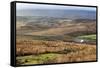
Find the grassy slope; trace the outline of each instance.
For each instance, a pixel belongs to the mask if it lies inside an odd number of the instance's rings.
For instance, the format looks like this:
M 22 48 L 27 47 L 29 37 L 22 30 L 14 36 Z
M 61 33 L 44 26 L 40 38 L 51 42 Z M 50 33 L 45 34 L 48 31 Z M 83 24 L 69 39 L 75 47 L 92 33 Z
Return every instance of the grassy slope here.
M 23 65 L 26 64 L 24 65 L 29 64 L 41 64 L 56 63 L 71 62 L 86 61 L 95 61 L 96 59 L 96 46 L 88 44 L 83 44 L 73 43 L 58 41 L 46 41 L 40 40 L 42 41 L 36 40 L 31 41 L 29 40 L 18 40 L 17 43 L 17 48 L 16 46 L 17 50 L 16 48 L 17 52 L 16 50 L 17 54 L 16 52 L 17 56 L 17 64 Z

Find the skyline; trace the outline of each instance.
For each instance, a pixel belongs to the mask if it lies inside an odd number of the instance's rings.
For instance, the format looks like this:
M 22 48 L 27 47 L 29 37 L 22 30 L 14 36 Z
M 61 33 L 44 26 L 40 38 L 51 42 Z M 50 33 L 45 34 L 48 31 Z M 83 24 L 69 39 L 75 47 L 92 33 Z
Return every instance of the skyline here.
M 53 5 L 39 4 L 35 4 L 21 3 L 17 3 L 16 5 L 16 9 L 19 10 L 32 9 L 59 9 L 59 10 L 63 9 L 76 10 L 92 10 L 96 11 L 96 8 L 94 7 L 89 7 L 75 6 L 69 6 L 57 5 Z

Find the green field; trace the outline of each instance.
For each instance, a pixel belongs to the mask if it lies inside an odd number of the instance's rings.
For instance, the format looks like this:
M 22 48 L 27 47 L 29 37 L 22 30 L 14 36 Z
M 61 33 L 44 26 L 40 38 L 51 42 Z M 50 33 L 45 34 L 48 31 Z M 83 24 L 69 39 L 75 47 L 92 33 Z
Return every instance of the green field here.
M 78 36 L 79 38 L 88 40 L 93 41 L 91 40 L 95 41 L 96 39 L 96 34 L 91 34 L 93 35 L 88 35 Z
M 17 65 L 20 61 L 20 64 L 23 64 L 21 65 L 26 64 L 24 65 L 31 64 L 41 64 L 46 63 L 50 62 L 48 63 L 55 61 L 53 60 L 57 57 L 56 56 L 60 55 L 58 54 L 49 53 L 45 54 L 35 55 L 23 56 L 17 57 Z

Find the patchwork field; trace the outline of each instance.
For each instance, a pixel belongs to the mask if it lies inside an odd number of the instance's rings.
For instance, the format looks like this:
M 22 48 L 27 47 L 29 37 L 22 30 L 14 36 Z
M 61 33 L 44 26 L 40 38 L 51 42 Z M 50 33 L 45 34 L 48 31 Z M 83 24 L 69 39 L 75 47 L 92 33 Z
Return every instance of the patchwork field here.
M 23 19 L 24 17 L 18 17 L 19 20 L 17 20 L 17 25 L 16 46 L 16 64 L 19 65 L 24 65 L 37 64 L 41 64 L 58 63 L 72 62 L 89 61 L 96 61 L 96 21 L 92 19 L 81 19 L 69 20 L 65 18 L 56 18 L 48 17 L 50 18 L 42 17 L 36 17 L 32 16 L 34 17 L 27 17 L 24 19 Z M 27 19 L 27 22 L 26 20 Z

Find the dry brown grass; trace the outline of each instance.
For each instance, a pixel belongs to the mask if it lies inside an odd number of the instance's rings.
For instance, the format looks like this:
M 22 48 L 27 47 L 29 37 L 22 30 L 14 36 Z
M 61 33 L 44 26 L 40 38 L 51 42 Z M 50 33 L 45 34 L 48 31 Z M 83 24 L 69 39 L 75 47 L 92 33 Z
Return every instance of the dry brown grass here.
M 92 60 L 96 60 L 96 45 L 84 44 L 69 42 L 55 41 L 44 41 L 40 40 L 42 41 L 36 40 L 17 40 L 17 44 L 16 49 L 17 47 L 16 52 L 17 56 L 33 55 L 35 55 L 47 53 L 52 53 L 63 54 L 59 56 L 55 59 L 57 63 L 58 62 L 62 62 L 71 61 L 69 62 L 78 61 L 83 61 L 81 60 L 87 61 Z

